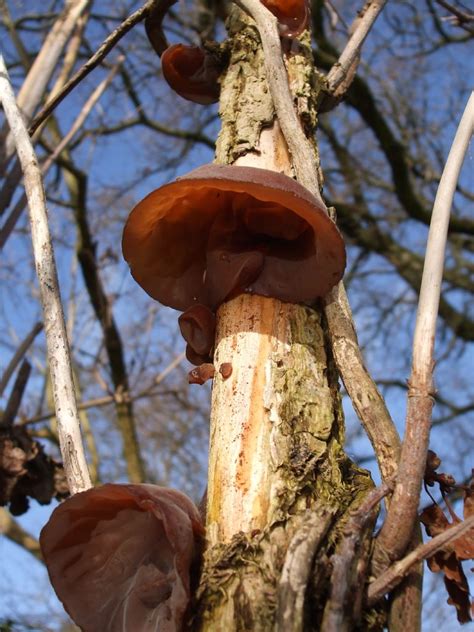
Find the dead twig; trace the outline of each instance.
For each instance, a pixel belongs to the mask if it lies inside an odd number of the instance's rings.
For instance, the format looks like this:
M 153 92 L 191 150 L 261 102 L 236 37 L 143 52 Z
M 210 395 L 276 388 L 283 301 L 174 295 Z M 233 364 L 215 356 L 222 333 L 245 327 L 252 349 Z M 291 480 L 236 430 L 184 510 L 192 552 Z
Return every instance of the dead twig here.
M 302 524 L 293 537 L 288 547 L 278 587 L 278 601 L 275 628 L 275 632 L 299 632 L 303 631 L 304 613 L 304 603 L 306 591 L 315 555 L 321 542 L 330 528 L 334 518 L 334 514 L 326 510 L 308 510 Z
M 43 323 L 39 322 L 38 321 L 20 344 L 1 377 L 0 382 L 0 396 L 2 395 L 10 379 L 16 368 L 26 353 L 36 337 L 43 329 Z
M 12 425 L 18 412 L 21 402 L 31 371 L 31 365 L 25 358 L 19 370 L 12 390 L 0 423 L 0 427 L 6 428 Z
M 80 433 L 80 427 L 73 382 L 70 355 L 58 284 L 57 273 L 47 217 L 45 194 L 38 162 L 20 110 L 17 105 L 3 58 L 0 54 L 0 97 L 4 110 L 19 156 L 24 174 L 25 187 L 28 199 L 33 248 L 43 310 L 50 371 L 53 388 L 62 456 L 71 494 L 89 488 L 91 484 Z
M 143 20 L 151 9 L 156 5 L 158 0 L 148 0 L 142 7 L 133 13 L 120 24 L 103 42 L 98 49 L 90 58 L 73 76 L 55 96 L 47 102 L 40 112 L 36 115 L 29 128 L 29 133 L 33 134 L 36 129 L 42 124 L 62 101 L 92 70 L 96 68 L 117 43 L 138 23 Z
M 349 86 L 358 66 L 362 46 L 376 19 L 386 4 L 386 0 L 368 0 L 363 8 L 360 12 L 351 28 L 351 35 L 345 47 L 338 60 L 331 69 L 327 76 L 327 86 L 331 94 L 338 96 L 342 96 L 339 92 L 345 92 Z
M 321 196 L 320 190 L 322 185 L 319 181 L 315 161 L 314 149 L 310 141 L 305 134 L 294 106 L 283 57 L 277 19 L 259 0 L 234 0 L 237 5 L 253 18 L 260 34 L 265 60 L 267 81 L 274 105 L 279 124 L 288 147 L 297 180 L 312 192 L 322 207 L 326 208 Z
M 41 166 L 41 171 L 43 176 L 47 174 L 49 170 L 59 156 L 69 144 L 77 133 L 82 127 L 93 108 L 116 75 L 122 65 L 124 60 L 124 56 L 120 55 L 116 63 L 107 76 L 95 89 L 85 103 L 76 119 L 69 130 L 51 154 Z M 27 202 L 26 194 L 23 194 L 14 207 L 0 230 L 0 250 L 2 249 L 12 232 Z
M 367 369 L 360 349 L 349 303 L 343 283 L 339 283 L 324 299 L 325 313 L 327 319 L 333 355 L 344 385 L 356 412 L 372 444 L 383 480 L 388 480 L 396 473 L 400 454 L 401 443 L 398 433 L 382 396 Z
M 451 207 L 460 171 L 474 128 L 474 93 L 472 93 L 459 124 L 440 182 L 433 208 L 421 285 L 413 345 L 412 369 L 409 384 L 405 432 L 395 488 L 387 515 L 376 543 L 374 554 L 375 569 L 383 569 L 392 560 L 396 560 L 404 553 L 412 534 L 415 523 L 426 460 L 430 432 L 433 401 L 433 376 L 435 335 L 443 272 L 445 248 Z
M 330 293 L 325 302 L 325 311 L 331 334 L 331 343 L 337 366 L 344 383 L 373 445 L 376 453 L 384 480 L 391 477 L 396 470 L 400 446 L 398 434 L 383 400 L 365 366 L 358 344 L 351 312 L 342 283 Z M 314 194 L 322 206 L 326 208 L 320 194 L 320 185 L 315 167 L 315 157 L 313 148 L 304 133 L 293 105 L 293 101 L 288 83 L 276 18 L 257 0 L 235 0 L 235 3 L 254 19 L 259 30 L 265 57 L 268 84 L 273 100 L 278 120 L 290 152 L 298 181 Z
M 64 9 L 57 19 L 45 40 L 18 94 L 17 103 L 26 121 L 30 119 L 40 103 L 47 88 L 49 82 L 56 69 L 57 63 L 71 34 L 76 26 L 78 20 L 89 4 L 90 0 L 67 0 Z M 0 162 L 4 170 L 14 151 L 14 143 L 10 134 L 6 134 L 7 138 L 2 154 L 0 149 Z
M 386 571 L 370 584 L 367 595 L 368 605 L 371 606 L 375 604 L 386 594 L 392 591 L 410 571 L 415 564 L 430 557 L 472 529 L 474 529 L 474 516 L 470 516 L 469 518 L 446 530 L 436 536 L 429 541 L 419 546 L 413 551 L 405 557 L 392 565 Z
M 78 410 L 83 411 L 92 408 L 96 408 L 109 405 L 119 400 L 124 401 L 134 401 L 155 395 L 153 388 L 161 383 L 185 358 L 185 353 L 181 353 L 156 377 L 150 385 L 135 395 L 122 392 L 91 399 L 78 404 Z M 22 420 L 21 425 L 29 425 L 48 420 L 55 416 L 53 411 Z

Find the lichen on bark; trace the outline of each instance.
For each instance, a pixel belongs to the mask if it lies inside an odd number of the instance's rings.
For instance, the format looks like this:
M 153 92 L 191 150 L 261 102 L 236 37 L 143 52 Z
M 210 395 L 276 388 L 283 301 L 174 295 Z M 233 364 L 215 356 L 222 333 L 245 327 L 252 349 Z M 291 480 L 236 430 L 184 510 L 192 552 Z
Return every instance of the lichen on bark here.
M 353 464 L 344 452 L 344 422 L 337 371 L 331 354 L 327 327 L 320 306 L 291 305 L 272 299 L 242 294 L 221 306 L 218 313 L 214 364 L 232 363 L 233 369 L 228 381 L 216 374 L 213 391 L 207 520 L 208 541 L 191 627 L 202 632 L 249 630 L 253 632 L 273 631 L 284 586 L 279 585 L 288 549 L 312 515 L 326 524 L 315 544 L 313 570 L 307 586 L 303 630 L 319 630 L 330 592 L 331 558 L 339 543 L 350 512 L 355 511 L 373 485 L 369 473 Z M 220 116 L 223 124 L 217 145 L 216 162 L 230 165 L 253 154 L 262 155 L 262 139 L 268 129 L 272 129 L 271 143 L 281 137 L 265 76 L 264 61 L 258 34 L 251 21 L 234 8 L 228 21 L 230 62 L 221 82 Z M 309 35 L 304 34 L 286 61 L 295 104 L 308 137 L 313 139 L 317 121 L 316 104 L 320 85 L 312 63 Z M 269 152 L 269 162 L 243 163 L 292 173 L 289 159 L 286 167 Z M 318 149 L 314 140 L 314 162 L 319 167 Z
M 206 550 L 198 598 L 198 629 L 209 631 L 218 629 L 267 631 L 273 629 L 278 597 L 278 584 L 289 543 L 303 523 L 308 511 L 331 514 L 331 528 L 316 552 L 320 567 L 310 592 L 318 597 L 311 610 L 311 619 L 315 622 L 322 618 L 329 585 L 330 567 L 327 561 L 335 549 L 350 511 L 356 508 L 373 485 L 369 474 L 352 463 L 343 451 L 344 423 L 336 370 L 329 349 L 327 334 L 319 311 L 306 306 L 284 304 L 276 301 L 272 323 L 267 322 L 267 330 L 272 336 L 267 356 L 258 355 L 261 364 L 251 369 L 266 377 L 260 402 L 270 423 L 270 450 L 268 456 L 269 502 L 263 528 L 237 533 L 227 542 L 217 542 Z M 253 309 L 255 314 L 266 313 L 262 303 L 275 303 L 272 299 L 243 295 L 235 299 L 237 312 Z M 218 389 L 233 388 L 228 382 L 215 384 L 213 396 L 225 404 L 229 398 Z M 237 334 L 226 331 L 224 343 L 238 354 L 238 345 L 232 337 Z M 215 425 L 228 420 L 214 418 L 211 423 L 211 435 L 215 434 Z M 222 360 L 218 336 L 217 356 Z M 232 304 L 225 304 L 226 311 L 232 310 Z

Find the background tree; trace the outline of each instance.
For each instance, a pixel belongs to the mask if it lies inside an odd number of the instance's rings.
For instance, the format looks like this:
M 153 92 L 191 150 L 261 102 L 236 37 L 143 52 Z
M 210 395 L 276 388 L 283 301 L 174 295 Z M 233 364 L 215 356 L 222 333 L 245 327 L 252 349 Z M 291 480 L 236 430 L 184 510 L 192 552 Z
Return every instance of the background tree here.
M 100 66 L 82 82 L 57 109 L 37 137 L 37 152 L 46 161 L 76 120 L 79 129 L 55 159 L 46 180 L 51 223 L 54 235 L 88 452 L 94 480 L 144 480 L 177 486 L 198 500 L 205 486 L 208 404 L 207 391 L 187 388 L 175 315 L 153 302 L 133 283 L 119 253 L 123 223 L 134 203 L 151 189 L 211 159 L 219 125 L 215 106 L 199 108 L 176 97 L 162 81 L 159 64 L 140 25 L 124 37 Z M 472 45 L 472 16 L 463 4 L 391 2 L 387 5 L 364 46 L 363 61 L 341 104 L 320 116 L 318 137 L 328 205 L 334 205 L 349 248 L 349 267 L 345 278 L 365 358 L 385 396 L 399 430 L 403 428 L 405 380 L 409 374 L 411 336 L 430 211 L 446 154 L 469 90 L 468 50 Z M 467 172 L 459 182 L 451 224 L 437 344 L 437 387 L 432 446 L 443 459 L 443 467 L 464 481 L 469 475 L 470 436 L 466 421 L 474 406 L 468 356 L 472 335 L 472 221 L 466 212 L 474 196 Z M 40 316 L 25 218 L 21 214 L 12 233 L 10 215 L 22 192 L 15 189 L 15 168 L 10 162 L 1 194 L 4 222 L 2 226 L 2 310 L 5 321 L 1 342 L 5 366 Z M 33 112 L 73 74 L 115 27 L 140 6 L 136 3 L 97 2 L 80 4 L 56 61 L 50 55 L 36 102 L 29 91 L 25 100 Z M 53 25 L 69 26 L 67 20 L 57 20 L 75 5 L 52 2 L 50 7 L 3 2 L 1 6 L 4 52 L 15 87 L 21 86 Z M 57 454 L 57 441 L 42 339 L 39 335 L 28 353 L 33 367 L 18 415 L 53 454 Z M 319 71 L 328 72 L 346 44 L 349 29 L 360 6 L 356 3 L 312 2 L 313 54 Z M 222 39 L 224 3 L 202 1 L 171 8 L 165 23 L 169 40 L 199 42 L 201 37 Z M 370 466 L 375 458 L 347 401 L 347 449 L 357 463 Z M 5 533 L 34 552 L 15 522 L 5 518 Z M 101 96 L 93 90 L 114 71 Z M 425 622 L 436 615 L 427 608 Z

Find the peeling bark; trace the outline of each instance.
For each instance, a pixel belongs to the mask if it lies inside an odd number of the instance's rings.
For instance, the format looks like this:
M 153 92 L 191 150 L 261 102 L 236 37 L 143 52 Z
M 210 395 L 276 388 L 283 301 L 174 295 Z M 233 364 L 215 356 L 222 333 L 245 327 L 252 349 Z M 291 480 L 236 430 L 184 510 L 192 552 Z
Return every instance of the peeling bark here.
M 217 371 L 213 384 L 207 508 L 207 547 L 191 627 L 202 632 L 249 630 L 256 632 L 275 630 L 320 630 L 330 592 L 331 558 L 343 534 L 344 525 L 374 486 L 368 473 L 354 465 L 344 453 L 344 423 L 337 371 L 331 354 L 327 327 L 320 304 L 314 307 L 284 303 L 275 299 L 243 294 L 223 304 L 218 311 L 214 364 L 232 363 L 232 374 L 225 380 Z M 289 154 L 275 115 L 265 78 L 263 57 L 257 32 L 244 15 L 234 10 L 228 22 L 230 65 L 222 80 L 220 110 L 222 129 L 217 145 L 217 163 L 258 166 L 294 175 Z M 286 59 L 294 101 L 309 137 L 313 138 L 316 121 L 314 72 L 304 34 Z M 363 549 L 366 560 L 371 543 L 367 537 Z M 312 168 L 320 168 L 316 146 Z M 364 584 L 366 563 L 357 578 Z M 378 627 L 365 624 L 366 631 Z

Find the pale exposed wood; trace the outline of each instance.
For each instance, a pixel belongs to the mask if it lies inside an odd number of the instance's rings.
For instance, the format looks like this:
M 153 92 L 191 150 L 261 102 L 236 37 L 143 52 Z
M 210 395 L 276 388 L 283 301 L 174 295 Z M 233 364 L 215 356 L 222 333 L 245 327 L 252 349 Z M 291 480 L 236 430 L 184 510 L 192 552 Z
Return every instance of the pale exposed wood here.
M 292 343 L 289 329 L 289 316 L 293 306 L 273 299 L 243 294 L 220 306 L 217 317 L 216 350 L 214 360 L 216 368 L 226 361 L 232 363 L 232 375 L 226 380 L 217 372 L 214 382 L 212 398 L 211 434 L 209 465 L 207 524 L 208 536 L 211 544 L 228 541 L 239 531 L 249 532 L 256 529 L 263 529 L 269 520 L 272 477 L 270 439 L 272 428 L 271 411 L 265 402 L 273 387 L 270 366 L 273 353 L 282 353 L 286 345 Z

